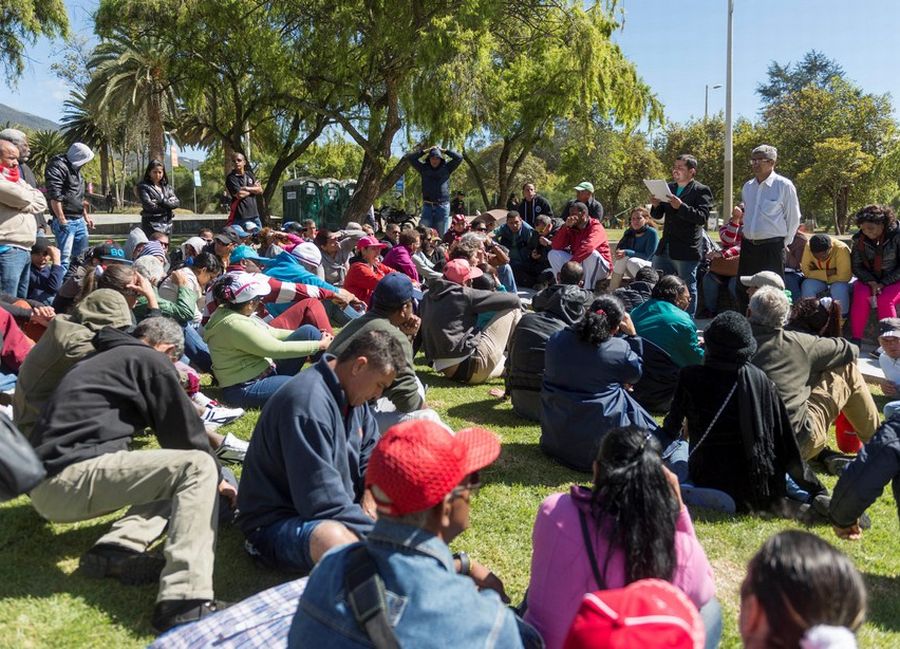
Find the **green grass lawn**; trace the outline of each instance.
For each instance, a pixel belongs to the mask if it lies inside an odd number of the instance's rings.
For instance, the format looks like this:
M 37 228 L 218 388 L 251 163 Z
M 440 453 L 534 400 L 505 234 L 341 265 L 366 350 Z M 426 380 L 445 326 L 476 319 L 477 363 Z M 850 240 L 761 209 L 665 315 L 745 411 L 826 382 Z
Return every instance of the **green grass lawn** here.
M 65 525 L 48 524 L 35 513 L 25 497 L 0 507 L 0 647 L 135 647 L 145 645 L 154 638 L 149 623 L 157 586 L 125 587 L 112 580 L 97 581 L 84 578 L 76 571 L 80 555 L 104 532 L 113 517 Z M 484 473 L 485 486 L 472 501 L 472 528 L 454 543 L 455 549 L 465 550 L 499 574 L 515 602 L 522 597 L 528 582 L 531 553 L 531 527 L 540 500 L 587 478 L 551 462 L 538 450 L 539 426 L 525 425 L 512 414 L 509 404 L 489 397 L 489 386 L 459 387 L 421 367 L 421 376 L 429 386 L 428 401 L 454 429 L 477 423 L 498 433 L 504 442 L 500 459 Z M 870 602 L 868 619 L 859 636 L 861 647 L 900 647 L 900 538 L 895 504 L 888 490 L 870 511 L 874 526 L 857 543 L 839 541 L 827 526 L 812 529 L 850 555 L 867 580 Z M 722 647 L 737 647 L 738 589 L 748 560 L 768 536 L 794 525 L 788 521 L 718 515 L 698 510 L 693 512 L 698 536 L 714 567 L 719 598 L 724 608 L 725 626 Z M 242 550 L 242 536 L 236 528 L 227 528 L 219 534 L 215 578 L 216 596 L 233 602 L 286 579 L 284 575 L 256 568 Z M 238 435 L 249 438 L 258 415 L 253 411 L 229 428 Z M 141 438 L 138 445 L 156 446 L 150 438 Z M 881 408 L 885 399 L 877 393 L 876 401 Z

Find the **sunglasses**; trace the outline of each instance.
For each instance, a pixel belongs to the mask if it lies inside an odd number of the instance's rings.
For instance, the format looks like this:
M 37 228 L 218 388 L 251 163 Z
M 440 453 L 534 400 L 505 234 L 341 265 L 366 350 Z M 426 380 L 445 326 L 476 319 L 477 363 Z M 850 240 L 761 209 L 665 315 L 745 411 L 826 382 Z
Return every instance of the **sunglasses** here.
M 451 499 L 460 498 L 467 491 L 474 493 L 480 489 L 482 485 L 479 472 L 475 471 L 467 476 L 466 482 L 454 488 L 451 492 Z
M 482 232 L 487 231 L 487 227 L 483 226 L 479 226 L 481 227 L 476 227 L 472 228 L 474 232 L 475 231 L 480 231 Z

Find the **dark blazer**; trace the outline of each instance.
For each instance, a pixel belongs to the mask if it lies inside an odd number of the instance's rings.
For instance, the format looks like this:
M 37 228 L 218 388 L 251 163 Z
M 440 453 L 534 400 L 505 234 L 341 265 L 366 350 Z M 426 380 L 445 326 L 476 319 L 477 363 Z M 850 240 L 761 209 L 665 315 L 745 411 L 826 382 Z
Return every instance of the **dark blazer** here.
M 700 261 L 702 257 L 702 232 L 708 218 L 713 198 L 710 188 L 698 182 L 692 180 L 684 189 L 680 198 L 684 204 L 676 211 L 668 202 L 661 203 L 650 211 L 654 219 L 665 219 L 661 240 L 657 249 L 657 254 L 667 254 L 671 259 L 683 261 Z M 668 183 L 669 191 L 674 194 L 678 184 Z

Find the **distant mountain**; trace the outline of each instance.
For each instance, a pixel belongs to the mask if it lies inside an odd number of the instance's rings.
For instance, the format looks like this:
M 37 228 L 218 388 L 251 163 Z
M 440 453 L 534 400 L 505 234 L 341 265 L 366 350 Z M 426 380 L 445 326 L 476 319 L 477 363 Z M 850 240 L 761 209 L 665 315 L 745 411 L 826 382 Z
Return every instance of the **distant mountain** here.
M 17 110 L 4 104 L 0 104 L 0 126 L 5 126 L 8 122 L 12 127 L 19 126 L 37 130 L 59 130 L 59 125 L 50 120 L 28 113 Z

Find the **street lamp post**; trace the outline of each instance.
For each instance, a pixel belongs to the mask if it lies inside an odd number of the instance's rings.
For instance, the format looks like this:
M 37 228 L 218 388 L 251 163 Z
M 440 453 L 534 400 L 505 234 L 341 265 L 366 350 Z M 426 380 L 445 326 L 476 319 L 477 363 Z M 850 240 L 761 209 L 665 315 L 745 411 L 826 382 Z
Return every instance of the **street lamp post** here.
M 708 120 L 708 100 L 709 92 L 710 88 L 715 89 L 723 88 L 721 84 L 717 84 L 710 86 L 709 84 L 705 84 L 705 92 L 704 115 L 704 122 Z
M 724 164 L 724 180 L 723 213 L 730 213 L 733 203 L 733 148 L 732 125 L 732 94 L 733 89 L 732 68 L 733 36 L 733 22 L 734 0 L 727 0 L 727 41 L 725 123 Z

